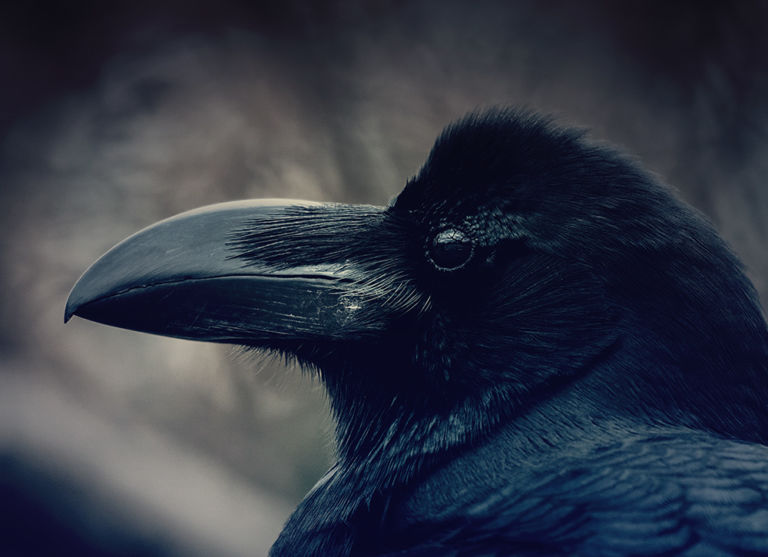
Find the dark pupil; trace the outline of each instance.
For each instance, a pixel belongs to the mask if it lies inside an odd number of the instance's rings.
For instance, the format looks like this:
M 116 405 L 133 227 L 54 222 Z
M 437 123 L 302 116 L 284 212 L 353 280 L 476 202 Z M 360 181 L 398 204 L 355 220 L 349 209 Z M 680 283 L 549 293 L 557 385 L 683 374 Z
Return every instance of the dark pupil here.
M 454 229 L 447 229 L 437 234 L 433 239 L 430 251 L 430 256 L 434 264 L 439 268 L 443 270 L 454 270 L 459 268 L 465 264 L 472 256 L 473 248 L 472 244 L 468 236 L 460 230 Z

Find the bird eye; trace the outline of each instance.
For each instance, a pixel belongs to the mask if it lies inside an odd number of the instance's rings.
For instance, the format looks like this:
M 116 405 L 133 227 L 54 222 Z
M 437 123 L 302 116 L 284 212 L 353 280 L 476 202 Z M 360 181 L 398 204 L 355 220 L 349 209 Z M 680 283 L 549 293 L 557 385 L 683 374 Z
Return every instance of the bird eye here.
M 474 252 L 474 246 L 469 236 L 461 230 L 453 228 L 449 228 L 441 231 L 434 236 L 428 246 L 428 256 L 433 265 L 438 269 L 444 271 L 452 271 L 457 270 L 464 266 L 472 257 Z

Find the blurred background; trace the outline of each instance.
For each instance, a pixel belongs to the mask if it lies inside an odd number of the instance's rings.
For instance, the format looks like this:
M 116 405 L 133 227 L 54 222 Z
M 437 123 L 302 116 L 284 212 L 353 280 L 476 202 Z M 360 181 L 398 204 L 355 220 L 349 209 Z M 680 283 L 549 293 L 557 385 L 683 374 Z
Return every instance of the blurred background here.
M 271 2 L 220 0 L 213 2 L 4 2 L 0 8 L 0 532 L 0 553 L 31 555 L 65 547 L 80 554 L 171 555 L 264 555 L 292 509 L 333 460 L 332 425 L 320 385 L 299 370 L 228 347 L 158 338 L 77 320 L 62 324 L 67 291 L 91 262 L 123 237 L 164 217 L 205 204 L 241 198 L 278 197 L 386 204 L 418 169 L 441 127 L 474 108 L 500 104 L 521 105 L 555 115 L 560 122 L 590 128 L 592 138 L 608 141 L 633 154 L 711 218 L 744 261 L 764 301 L 768 291 L 768 2 L 472 1 L 435 0 L 358 2 L 293 0 Z

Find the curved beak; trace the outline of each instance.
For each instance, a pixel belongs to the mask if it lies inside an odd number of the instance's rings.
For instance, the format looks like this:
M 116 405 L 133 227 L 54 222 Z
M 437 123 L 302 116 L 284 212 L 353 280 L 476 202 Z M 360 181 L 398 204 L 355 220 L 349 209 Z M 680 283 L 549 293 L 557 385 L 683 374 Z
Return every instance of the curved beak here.
M 366 271 L 355 265 L 347 247 L 351 238 L 368 233 L 381 220 L 382 208 L 279 200 L 257 200 L 217 204 L 184 213 L 152 225 L 121 242 L 96 261 L 75 284 L 66 303 L 65 322 L 74 315 L 113 326 L 172 337 L 220 342 L 256 343 L 274 340 L 304 340 L 354 337 L 378 330 L 384 325 L 376 312 L 364 311 L 371 302 L 358 295 L 355 285 L 365 278 Z

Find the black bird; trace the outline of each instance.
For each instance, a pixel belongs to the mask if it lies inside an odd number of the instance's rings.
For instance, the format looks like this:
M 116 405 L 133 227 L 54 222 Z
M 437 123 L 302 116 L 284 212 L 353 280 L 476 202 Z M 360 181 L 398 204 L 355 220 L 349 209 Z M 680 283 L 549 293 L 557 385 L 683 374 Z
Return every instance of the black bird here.
M 84 274 L 71 293 L 65 312 L 111 325 L 175 337 L 241 344 L 290 355 L 320 373 L 328 391 L 337 423 L 338 461 L 302 501 L 273 547 L 272 555 L 768 555 L 768 333 L 755 293 L 740 264 L 706 220 L 630 160 L 610 148 L 589 143 L 580 132 L 556 127 L 548 119 L 505 108 L 470 115 L 444 129 L 420 172 L 388 207 L 261 201 L 214 205 L 174 217 L 141 231 L 109 251 Z

